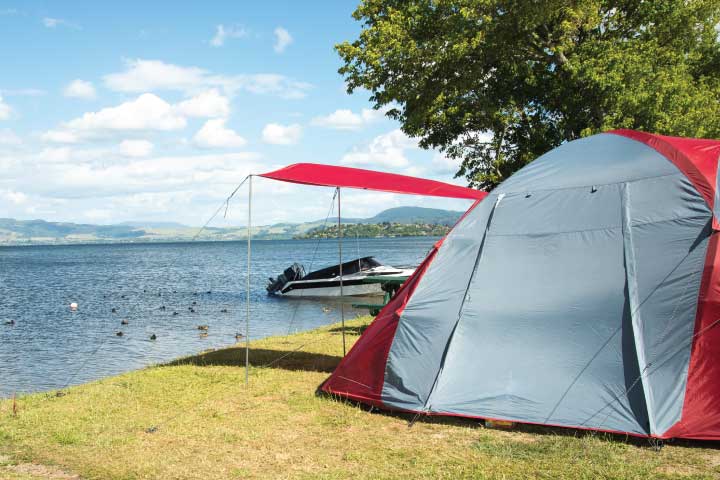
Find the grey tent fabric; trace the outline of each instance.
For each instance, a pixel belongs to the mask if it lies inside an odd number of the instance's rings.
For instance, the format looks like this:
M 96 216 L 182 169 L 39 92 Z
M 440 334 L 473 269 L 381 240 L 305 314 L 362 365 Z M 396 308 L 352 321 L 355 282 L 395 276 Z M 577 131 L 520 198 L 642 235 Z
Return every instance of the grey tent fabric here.
M 712 213 L 690 182 L 671 162 L 648 146 L 617 135 L 603 134 L 565 144 L 534 161 L 498 187 L 451 231 L 402 314 L 388 357 L 382 394 L 384 404 L 399 409 L 629 432 L 645 435 L 660 435 L 680 420 L 698 297 Z

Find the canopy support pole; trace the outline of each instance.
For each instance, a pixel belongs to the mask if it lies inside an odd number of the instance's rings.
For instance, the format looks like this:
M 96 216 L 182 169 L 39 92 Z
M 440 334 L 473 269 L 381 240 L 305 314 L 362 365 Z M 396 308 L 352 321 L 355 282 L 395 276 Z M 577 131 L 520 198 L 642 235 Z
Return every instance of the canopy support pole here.
M 246 286 L 246 311 L 245 334 L 245 383 L 247 387 L 249 384 L 249 341 L 250 307 L 251 297 L 250 293 L 251 279 L 251 236 L 252 214 L 252 175 L 250 175 L 248 179 L 248 209 L 247 232 L 247 263 Z
M 341 191 L 340 187 L 336 187 L 337 191 L 338 211 L 338 244 L 339 264 L 340 286 L 340 299 L 341 321 L 341 326 L 343 349 L 343 358 L 346 354 L 345 322 L 344 312 L 343 293 L 343 270 L 342 266 L 343 262 L 342 255 L 342 241 L 343 237 L 341 219 Z

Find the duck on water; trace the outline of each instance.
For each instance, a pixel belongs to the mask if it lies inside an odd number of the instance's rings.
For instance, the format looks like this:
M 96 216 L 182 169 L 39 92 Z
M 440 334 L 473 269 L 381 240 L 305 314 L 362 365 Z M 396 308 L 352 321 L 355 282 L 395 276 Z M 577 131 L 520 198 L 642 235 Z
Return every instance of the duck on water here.
M 342 278 L 340 275 L 340 264 L 311 272 L 306 274 L 304 268 L 301 264 L 295 263 L 289 267 L 280 275 L 276 278 L 270 278 L 267 290 L 269 294 L 294 297 L 335 297 L 340 296 L 340 285 L 342 280 L 343 296 L 358 296 L 379 295 L 383 293 L 380 283 L 364 283 L 364 278 L 372 276 L 410 276 L 414 271 L 416 267 L 396 267 L 384 265 L 371 256 L 352 260 L 342 264 Z

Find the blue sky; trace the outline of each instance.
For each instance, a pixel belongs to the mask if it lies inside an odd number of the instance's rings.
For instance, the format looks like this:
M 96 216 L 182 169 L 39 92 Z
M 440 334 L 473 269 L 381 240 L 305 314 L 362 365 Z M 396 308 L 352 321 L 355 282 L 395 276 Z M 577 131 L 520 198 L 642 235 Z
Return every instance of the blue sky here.
M 262 2 L 31 2 L 0 2 L 0 167 L 0 217 L 98 223 L 113 223 L 130 220 L 175 221 L 193 225 L 202 224 L 221 201 L 249 172 L 258 173 L 296 162 L 312 162 L 353 166 L 421 176 L 458 183 L 452 176 L 457 164 L 437 152 L 418 149 L 417 142 L 401 133 L 398 124 L 371 109 L 368 91 L 346 94 L 333 44 L 356 38 L 361 26 L 351 18 L 355 1 L 268 1 Z M 258 224 L 324 218 L 333 190 L 284 184 L 257 179 L 254 209 Z M 351 191 L 346 192 L 343 210 L 347 216 L 369 216 L 391 206 L 414 205 L 462 209 L 468 202 Z M 246 197 L 241 193 L 227 217 L 215 224 L 243 224 Z

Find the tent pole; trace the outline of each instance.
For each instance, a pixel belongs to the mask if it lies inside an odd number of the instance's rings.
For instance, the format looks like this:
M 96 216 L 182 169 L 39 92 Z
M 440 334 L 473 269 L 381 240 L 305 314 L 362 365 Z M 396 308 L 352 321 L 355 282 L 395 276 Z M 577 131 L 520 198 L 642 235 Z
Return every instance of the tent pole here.
M 245 383 L 247 387 L 249 383 L 249 336 L 250 314 L 250 308 L 251 262 L 251 226 L 252 218 L 251 214 L 252 208 L 252 175 L 250 175 L 248 179 L 248 209 L 247 232 L 247 264 L 246 287 L 246 311 L 245 334 Z
M 343 358 L 346 354 L 345 324 L 343 296 L 343 275 L 342 262 L 343 264 L 342 255 L 342 240 L 343 236 L 342 232 L 341 215 L 341 191 L 340 187 L 337 187 L 338 211 L 338 243 L 339 263 L 340 285 L 340 296 L 341 318 L 341 325 L 343 349 Z

